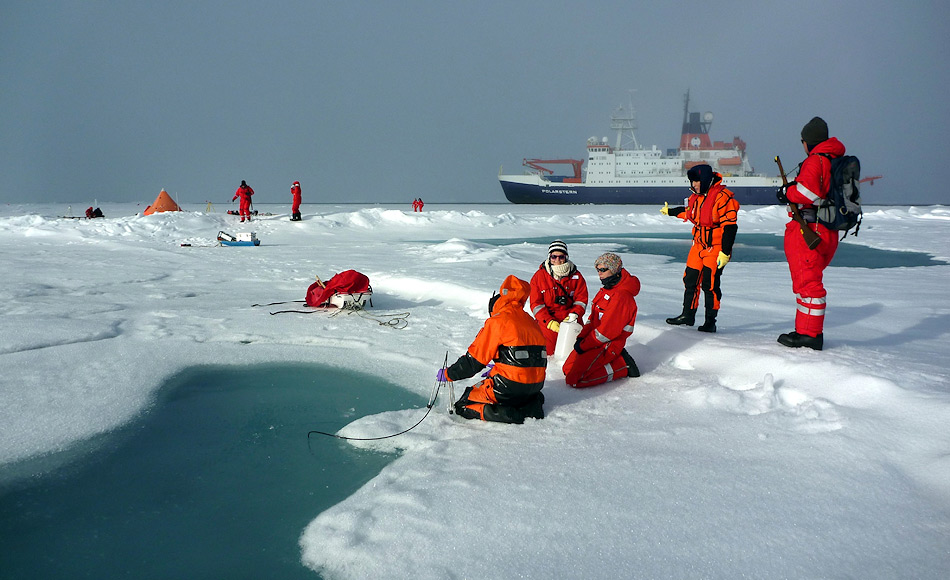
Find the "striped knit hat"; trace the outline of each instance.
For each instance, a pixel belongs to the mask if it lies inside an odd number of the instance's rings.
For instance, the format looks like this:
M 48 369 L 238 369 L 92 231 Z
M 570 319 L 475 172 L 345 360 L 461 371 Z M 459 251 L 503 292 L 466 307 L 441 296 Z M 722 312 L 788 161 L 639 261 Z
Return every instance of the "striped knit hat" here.
M 599 266 L 608 268 L 613 275 L 619 272 L 622 267 L 622 260 L 618 255 L 609 252 L 603 254 L 596 259 L 594 264 L 595 268 Z
M 555 240 L 549 245 L 548 252 L 549 256 L 552 252 L 559 251 L 567 256 L 568 255 L 567 245 L 563 241 L 559 240 Z

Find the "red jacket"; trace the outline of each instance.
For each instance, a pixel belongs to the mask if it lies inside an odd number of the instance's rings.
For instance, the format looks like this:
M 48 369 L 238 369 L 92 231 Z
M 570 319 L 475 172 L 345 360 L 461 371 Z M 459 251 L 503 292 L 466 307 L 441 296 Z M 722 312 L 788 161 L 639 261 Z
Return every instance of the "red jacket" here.
M 561 322 L 571 313 L 576 313 L 581 324 L 585 315 L 589 297 L 586 280 L 576 268 L 570 275 L 560 280 L 555 280 L 552 274 L 547 271 L 545 262 L 540 265 L 538 270 L 533 276 L 530 283 L 530 304 L 531 312 L 535 319 L 545 326 L 553 320 Z M 568 303 L 563 305 L 556 302 L 557 298 L 562 296 L 567 296 Z
M 293 203 L 299 204 L 301 200 L 301 188 L 299 184 L 291 186 L 291 193 L 293 197 Z
M 795 184 L 787 188 L 786 195 L 789 201 L 805 208 L 813 208 L 821 199 L 825 199 L 830 189 L 830 161 L 825 155 L 836 158 L 845 154 L 846 148 L 835 136 L 815 146 L 801 165 Z
M 619 341 L 622 345 L 633 332 L 637 311 L 635 296 L 640 292 L 640 283 L 637 277 L 629 274 L 625 269 L 621 269 L 621 280 L 612 289 L 600 288 L 591 305 L 590 319 L 579 334 L 579 347 L 584 351 L 600 348 L 610 342 Z
M 234 198 L 233 196 L 232 201 L 236 200 L 238 197 L 242 197 L 242 201 L 248 201 L 249 203 L 251 197 L 254 193 L 253 189 L 249 186 L 239 186 L 235 193 Z

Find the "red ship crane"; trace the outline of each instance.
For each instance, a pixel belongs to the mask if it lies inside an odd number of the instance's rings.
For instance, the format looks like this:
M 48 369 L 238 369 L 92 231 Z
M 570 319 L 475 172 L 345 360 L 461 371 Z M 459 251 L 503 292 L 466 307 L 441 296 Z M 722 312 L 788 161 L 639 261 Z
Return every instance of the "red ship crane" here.
M 859 180 L 859 184 L 860 183 L 868 182 L 868 184 L 873 186 L 875 180 L 883 178 L 883 176 L 881 175 L 877 175 L 875 176 L 867 177 Z
M 547 168 L 540 165 L 541 163 L 548 164 L 567 164 L 572 165 L 574 174 L 572 178 L 566 178 L 565 181 L 572 180 L 576 182 L 580 182 L 584 160 L 570 159 L 556 159 L 552 160 L 536 159 L 523 159 L 523 166 L 528 166 L 544 174 L 554 174 L 553 170 Z

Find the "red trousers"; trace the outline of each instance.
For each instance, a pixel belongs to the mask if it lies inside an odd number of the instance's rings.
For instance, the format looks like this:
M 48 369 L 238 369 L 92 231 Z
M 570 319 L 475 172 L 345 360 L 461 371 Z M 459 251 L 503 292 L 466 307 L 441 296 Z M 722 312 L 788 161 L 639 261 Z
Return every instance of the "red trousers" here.
M 791 220 L 785 228 L 784 247 L 792 282 L 792 289 L 796 296 L 797 308 L 795 326 L 795 331 L 801 334 L 814 337 L 823 332 L 827 293 L 823 285 L 823 271 L 832 261 L 838 245 L 838 233 L 818 224 L 807 224 L 821 237 L 821 243 L 813 250 L 808 248 L 797 222 Z
M 604 346 L 579 354 L 575 351 L 570 354 L 563 367 L 566 382 L 570 387 L 583 388 L 598 385 L 609 381 L 627 377 L 628 373 L 627 363 L 620 354 L 626 344 L 613 341 Z
M 243 219 L 245 217 L 250 218 L 250 203 L 251 203 L 249 198 L 241 197 L 239 204 L 239 213 Z

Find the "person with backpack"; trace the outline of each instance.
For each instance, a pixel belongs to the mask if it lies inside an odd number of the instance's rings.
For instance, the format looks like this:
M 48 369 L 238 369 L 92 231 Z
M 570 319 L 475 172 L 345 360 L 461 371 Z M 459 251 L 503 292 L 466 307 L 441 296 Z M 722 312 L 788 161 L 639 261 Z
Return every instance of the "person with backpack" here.
M 465 354 L 450 366 L 438 370 L 436 378 L 439 382 L 463 380 L 474 376 L 488 365 L 490 370 L 483 374 L 486 378 L 476 386 L 468 387 L 454 406 L 456 412 L 461 418 L 520 424 L 527 418 L 542 419 L 544 397 L 541 391 L 545 381 L 547 361 L 544 337 L 537 325 L 524 308 L 530 292 L 529 283 L 509 274 L 488 303 L 489 316 Z
M 583 319 L 588 303 L 588 289 L 586 281 L 575 265 L 570 261 L 567 250 L 567 246 L 562 240 L 555 240 L 548 247 L 548 257 L 539 267 L 530 281 L 530 310 L 545 337 L 547 356 L 553 356 L 556 345 L 560 324 L 566 321 L 583 323 Z
M 301 221 L 300 207 L 302 199 L 301 189 L 299 181 L 294 181 L 291 187 L 292 201 L 292 215 L 290 219 L 292 221 Z
M 239 213 L 241 217 L 240 222 L 251 221 L 250 204 L 251 206 L 251 197 L 254 193 L 253 189 L 247 185 L 245 180 L 242 180 L 241 184 L 236 191 L 231 201 L 232 202 L 240 197 L 239 208 Z
M 730 260 L 737 231 L 737 219 L 739 204 L 732 192 L 723 185 L 721 175 L 713 171 L 709 164 L 700 164 L 689 169 L 687 175 L 692 193 L 685 206 L 670 208 L 666 202 L 660 212 L 665 215 L 676 217 L 693 223 L 693 243 L 688 255 L 683 279 L 685 288 L 682 314 L 665 320 L 670 325 L 694 325 L 701 290 L 705 299 L 705 323 L 699 327 L 699 331 L 713 333 L 717 331 L 716 322 L 722 296 L 721 277 L 723 270 Z
M 779 189 L 776 196 L 781 203 L 797 204 L 799 211 L 807 226 L 819 236 L 820 242 L 813 249 L 809 248 L 798 222 L 793 219 L 787 223 L 784 238 L 784 248 L 791 276 L 793 291 L 796 297 L 797 307 L 794 331 L 781 334 L 777 339 L 780 344 L 793 348 L 806 347 L 821 351 L 823 347 L 823 328 L 826 309 L 826 290 L 823 284 L 823 272 L 833 259 L 839 241 L 837 232 L 819 221 L 818 210 L 829 195 L 832 179 L 832 160 L 843 156 L 847 148 L 835 137 L 830 138 L 826 122 L 819 117 L 814 117 L 801 130 L 801 141 L 807 156 L 801 165 L 796 179 Z

